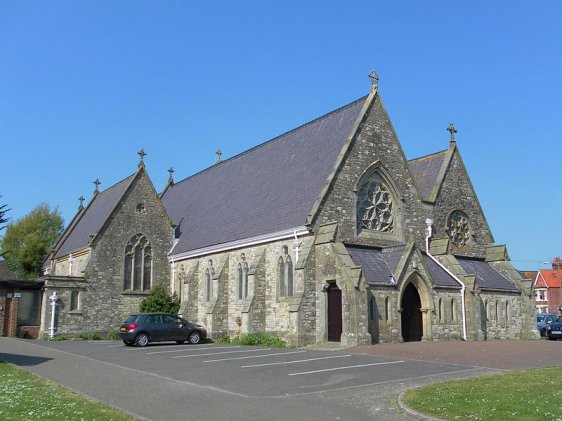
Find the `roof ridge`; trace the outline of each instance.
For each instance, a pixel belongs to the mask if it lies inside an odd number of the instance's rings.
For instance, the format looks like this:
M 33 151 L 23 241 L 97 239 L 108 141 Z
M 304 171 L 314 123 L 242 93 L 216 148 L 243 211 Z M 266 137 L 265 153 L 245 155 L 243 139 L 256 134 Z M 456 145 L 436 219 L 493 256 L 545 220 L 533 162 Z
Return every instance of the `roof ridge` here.
M 264 146 L 282 138 L 303 128 L 344 110 L 351 107 L 369 96 L 365 95 L 347 104 L 322 115 L 314 119 L 263 142 L 227 159 L 206 168 L 179 181 L 174 183 L 165 193 L 182 183 L 210 170 L 220 166 L 225 163 L 232 161 L 253 151 Z
M 420 160 L 432 156 L 444 153 L 448 151 L 450 149 L 445 149 L 443 150 L 425 155 L 420 157 L 410 159 L 406 162 L 411 163 L 409 162 Z

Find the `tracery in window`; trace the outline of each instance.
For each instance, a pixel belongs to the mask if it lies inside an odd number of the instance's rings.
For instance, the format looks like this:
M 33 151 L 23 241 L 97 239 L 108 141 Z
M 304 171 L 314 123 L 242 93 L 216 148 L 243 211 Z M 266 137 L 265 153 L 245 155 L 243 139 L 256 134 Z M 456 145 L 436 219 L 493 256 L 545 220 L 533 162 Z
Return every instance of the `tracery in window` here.
M 359 186 L 357 192 L 357 226 L 358 232 L 365 230 L 390 233 L 394 232 L 393 202 L 391 193 L 382 182 L 376 176 L 370 176 L 363 181 Z
M 287 297 L 293 296 L 294 292 L 293 264 L 290 256 L 288 253 L 288 247 L 283 245 L 282 251 L 283 255 L 279 257 L 278 262 L 278 280 L 279 296 L 282 297 L 289 296 Z
M 469 240 L 471 236 L 468 216 L 464 212 L 457 210 L 450 214 L 447 224 L 447 234 L 452 244 L 458 247 L 465 247 Z
M 124 279 L 123 286 L 124 290 L 141 291 L 146 291 L 150 290 L 151 286 L 152 258 L 151 247 L 150 243 L 144 235 L 140 234 L 135 234 L 128 243 L 125 249 L 124 268 Z

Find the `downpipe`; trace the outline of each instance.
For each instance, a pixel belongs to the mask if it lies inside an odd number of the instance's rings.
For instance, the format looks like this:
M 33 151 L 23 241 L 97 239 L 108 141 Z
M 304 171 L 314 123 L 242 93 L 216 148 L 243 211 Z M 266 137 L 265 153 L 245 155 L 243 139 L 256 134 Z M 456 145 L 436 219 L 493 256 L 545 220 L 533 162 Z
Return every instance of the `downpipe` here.
M 457 282 L 458 282 L 461 287 L 461 311 L 463 330 L 463 334 L 462 339 L 467 342 L 467 335 L 466 314 L 465 301 L 466 285 L 456 276 L 430 253 L 429 241 L 432 236 L 432 229 L 433 221 L 430 217 L 425 221 L 427 226 L 426 230 L 425 245 L 426 249 L 426 253 L 428 256 Z

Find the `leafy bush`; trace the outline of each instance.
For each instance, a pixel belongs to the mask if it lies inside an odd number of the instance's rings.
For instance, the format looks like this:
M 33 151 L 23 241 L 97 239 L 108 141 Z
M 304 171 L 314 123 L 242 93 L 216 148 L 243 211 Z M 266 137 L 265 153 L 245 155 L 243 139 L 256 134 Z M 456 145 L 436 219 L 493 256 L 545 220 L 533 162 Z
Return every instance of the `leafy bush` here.
M 230 344 L 231 342 L 230 338 L 227 336 L 220 338 L 217 342 L 217 343 L 222 344 Z
M 119 334 L 116 329 L 110 329 L 107 334 L 107 339 L 110 340 L 118 340 L 119 338 Z
M 55 336 L 50 340 L 55 341 L 63 341 L 67 339 L 65 337 L 61 335 L 56 335 L 58 336 Z
M 243 345 L 261 345 L 271 347 L 279 348 L 283 348 L 286 346 L 284 341 L 272 335 L 267 334 L 263 333 L 254 333 L 245 335 L 240 338 L 240 343 Z
M 170 295 L 164 285 L 160 284 L 153 288 L 148 296 L 141 301 L 140 308 L 140 312 L 144 313 L 157 312 L 162 312 L 176 314 L 178 313 L 180 306 L 180 300 L 176 293 Z

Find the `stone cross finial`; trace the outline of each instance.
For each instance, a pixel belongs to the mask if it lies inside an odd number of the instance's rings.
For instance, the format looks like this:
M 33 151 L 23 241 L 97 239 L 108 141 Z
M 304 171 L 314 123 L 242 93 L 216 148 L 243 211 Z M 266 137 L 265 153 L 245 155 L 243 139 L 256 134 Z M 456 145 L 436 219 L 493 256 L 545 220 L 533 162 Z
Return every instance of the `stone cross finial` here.
M 174 167 L 170 167 L 168 170 L 169 174 L 169 178 L 168 181 L 169 183 L 173 183 L 174 182 L 173 177 L 173 173 L 175 172 L 173 168 Z
M 219 148 L 216 152 L 216 163 L 220 163 L 222 160 L 222 152 Z
M 82 195 L 77 199 L 81 202 L 80 203 L 78 210 L 82 210 L 84 208 L 83 203 L 85 199 Z
M 370 78 L 371 82 L 371 91 L 373 92 L 378 86 L 379 78 L 378 74 L 374 71 L 370 71 L 372 72 L 369 72 L 368 77 Z
M 140 157 L 139 167 L 144 165 L 144 158 L 147 154 L 145 153 L 144 149 L 142 149 L 138 152 L 137 153 Z
M 455 127 L 453 123 L 450 123 L 449 127 L 446 130 L 450 132 L 450 140 L 451 142 L 455 142 L 455 133 L 459 132 L 458 131 Z
M 94 196 L 95 194 L 96 196 L 99 192 L 99 186 L 101 185 L 101 181 L 100 183 L 99 179 L 97 179 L 92 183 L 95 184 Z

